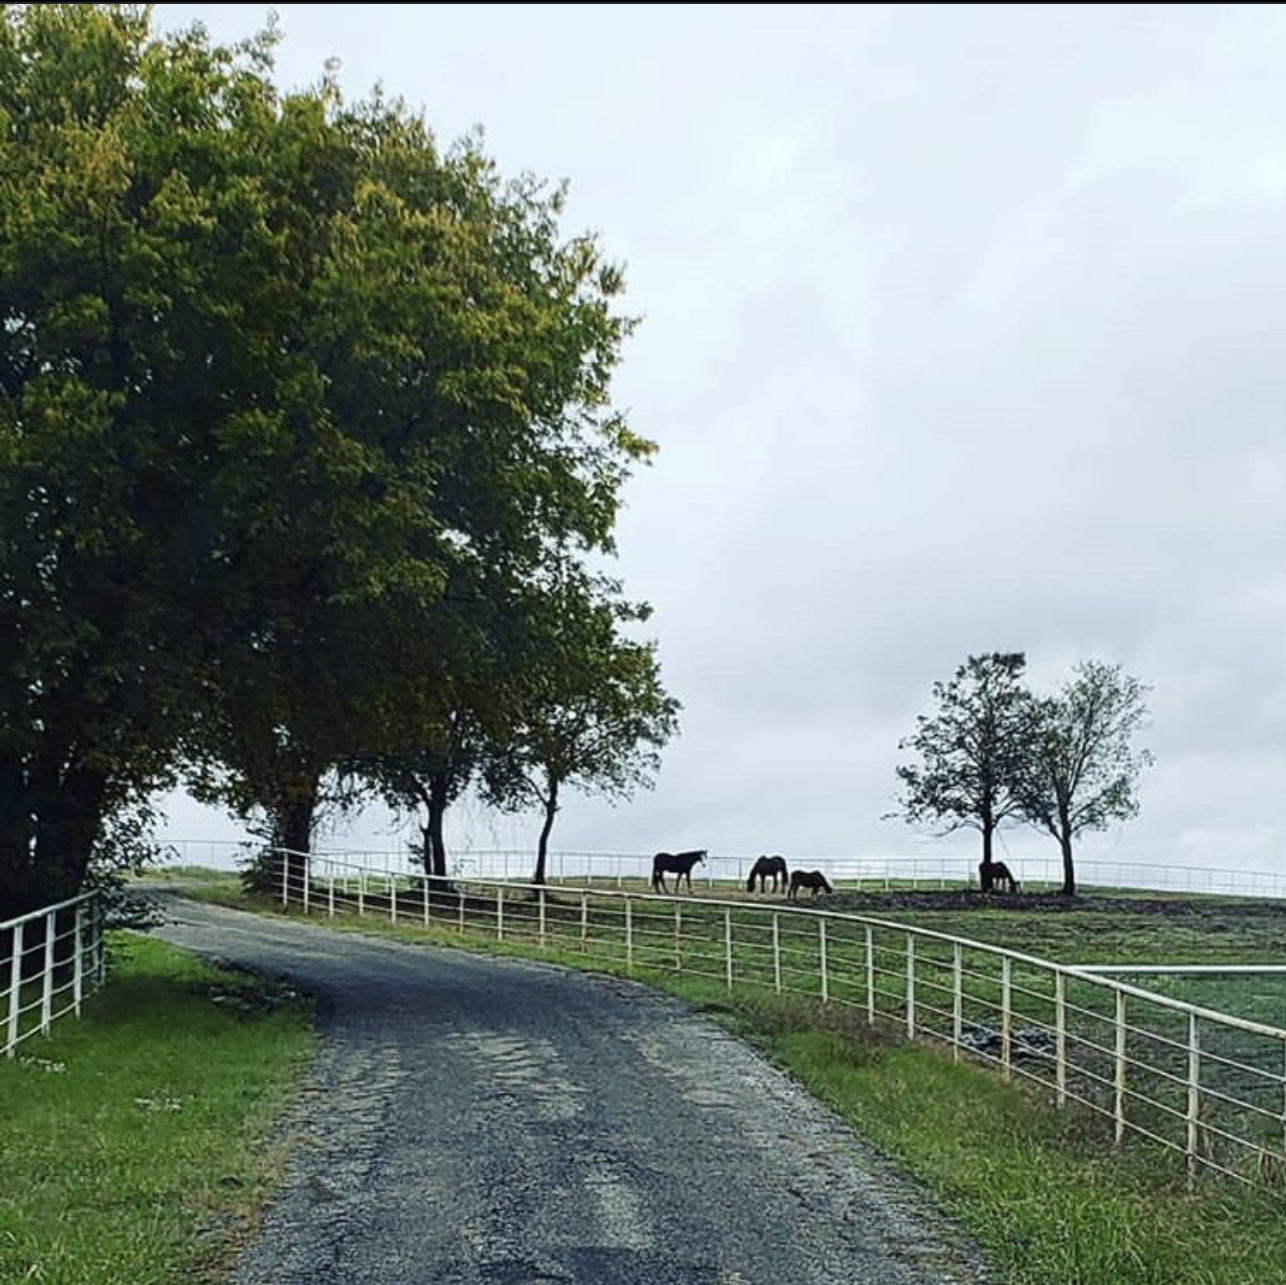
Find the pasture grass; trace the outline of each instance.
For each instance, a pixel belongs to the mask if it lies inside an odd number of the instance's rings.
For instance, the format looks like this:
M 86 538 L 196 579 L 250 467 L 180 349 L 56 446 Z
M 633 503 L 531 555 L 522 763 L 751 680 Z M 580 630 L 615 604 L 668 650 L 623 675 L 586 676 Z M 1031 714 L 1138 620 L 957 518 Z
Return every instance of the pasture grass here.
M 86 1002 L 82 1020 L 64 1019 L 48 1039 L 29 1040 L 14 1059 L 0 1061 L 0 1280 L 48 1285 L 168 1285 L 221 1280 L 280 1172 L 286 1145 L 270 1133 L 295 1077 L 314 1046 L 308 1007 L 292 994 L 250 975 L 211 968 L 184 951 L 136 934 L 109 935 L 109 981 L 101 992 Z
M 720 975 L 723 911 L 696 903 L 683 906 L 682 950 L 705 975 L 674 972 L 669 939 L 641 945 L 631 973 L 622 958 L 581 954 L 567 938 L 576 934 L 578 907 L 558 902 L 552 891 L 546 911 L 551 950 L 532 941 L 532 912 L 516 900 L 507 913 L 504 942 L 472 931 L 463 938 L 445 915 L 431 928 L 379 918 L 389 907 L 371 896 L 366 919 L 339 916 L 330 923 L 339 929 L 546 960 L 635 979 L 679 995 L 756 1044 L 918 1181 L 984 1247 L 1001 1280 L 1011 1285 L 1281 1285 L 1286 1279 L 1286 1225 L 1280 1201 L 1224 1181 L 1201 1179 L 1191 1191 L 1180 1159 L 1130 1135 L 1122 1148 L 1113 1147 L 1109 1122 L 1079 1110 L 1065 1110 L 976 1064 L 894 1038 L 887 1027 L 868 1028 L 859 1004 L 822 1004 L 810 994 L 777 995 L 762 985 L 727 989 Z M 1264 914 L 1261 907 L 1228 903 L 1193 909 L 1095 904 L 1095 899 L 1045 915 L 1019 909 L 913 909 L 904 894 L 888 918 L 1052 957 L 1085 962 L 1186 962 L 1215 959 L 1280 958 L 1285 915 Z M 1242 996 L 1230 1009 L 1280 1022 L 1275 978 L 1209 978 L 1195 984 L 1204 1003 Z M 194 895 L 251 909 L 278 909 L 247 897 L 231 879 L 194 890 Z M 736 956 L 737 977 L 763 982 L 763 961 Z M 589 933 L 613 927 L 590 914 Z M 795 961 L 805 977 L 817 962 L 811 957 Z M 1182 991 L 1188 979 L 1174 979 L 1168 989 Z

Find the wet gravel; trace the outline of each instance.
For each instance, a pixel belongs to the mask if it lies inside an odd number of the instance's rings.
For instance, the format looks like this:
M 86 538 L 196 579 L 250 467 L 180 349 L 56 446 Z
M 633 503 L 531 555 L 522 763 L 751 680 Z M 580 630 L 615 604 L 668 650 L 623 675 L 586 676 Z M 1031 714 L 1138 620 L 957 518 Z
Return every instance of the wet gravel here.
M 946 1285 L 987 1280 L 978 1252 L 834 1117 L 742 1043 L 676 1001 L 631 984 L 543 965 L 405 945 L 168 898 L 159 937 L 229 963 L 280 976 L 316 996 L 325 1044 L 288 1122 L 300 1138 L 292 1173 L 235 1275 L 237 1285 L 502 1285 Z

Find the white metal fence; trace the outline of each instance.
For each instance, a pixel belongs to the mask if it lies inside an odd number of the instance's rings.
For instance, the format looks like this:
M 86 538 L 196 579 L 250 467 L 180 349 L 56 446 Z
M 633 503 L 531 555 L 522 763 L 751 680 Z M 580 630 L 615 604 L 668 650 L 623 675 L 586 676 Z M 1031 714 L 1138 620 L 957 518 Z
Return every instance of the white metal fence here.
M 79 1015 L 84 998 L 103 984 L 105 967 L 102 900 L 97 892 L 88 892 L 0 924 L 0 1051 L 11 1058 L 20 1044 L 37 1033 L 47 1035 L 54 1021 L 70 1012 Z
M 1182 1158 L 1190 1174 L 1216 1172 L 1254 1186 L 1286 1191 L 1286 1030 L 1176 1000 L 1106 976 L 995 946 L 871 917 L 795 907 L 594 887 L 540 887 L 503 880 L 398 875 L 336 858 L 277 853 L 271 875 L 282 906 L 321 916 L 362 915 L 573 954 L 628 972 L 664 969 L 707 978 L 725 987 L 756 987 L 846 1007 L 867 1023 L 895 1027 L 909 1038 L 932 1041 L 1044 1089 L 1059 1106 L 1080 1106 L 1104 1121 L 1105 1135 L 1119 1145 L 1129 1138 L 1147 1140 Z
M 1091 859 L 1077 860 L 1077 887 L 1286 899 L 1286 872 L 1227 869 L 1212 866 Z M 786 854 L 790 868 L 821 869 L 832 883 L 869 892 L 907 887 L 949 889 L 977 885 L 977 859 L 968 855 L 896 855 L 857 857 L 797 857 Z M 653 854 L 559 850 L 549 853 L 548 874 L 550 882 L 619 887 L 650 880 Z M 450 853 L 451 875 L 468 879 L 528 881 L 536 861 L 531 850 L 473 849 Z M 174 861 L 230 867 L 260 846 L 229 840 L 175 840 L 165 843 Z M 755 855 L 711 853 L 694 871 L 694 879 L 708 888 L 730 883 L 745 886 Z M 1027 890 L 1060 888 L 1063 880 L 1059 857 L 1005 854 L 1005 862 Z M 338 858 L 359 859 L 363 865 L 389 873 L 414 875 L 422 870 L 419 853 L 405 846 L 397 849 L 363 850 L 348 848 L 331 853 Z

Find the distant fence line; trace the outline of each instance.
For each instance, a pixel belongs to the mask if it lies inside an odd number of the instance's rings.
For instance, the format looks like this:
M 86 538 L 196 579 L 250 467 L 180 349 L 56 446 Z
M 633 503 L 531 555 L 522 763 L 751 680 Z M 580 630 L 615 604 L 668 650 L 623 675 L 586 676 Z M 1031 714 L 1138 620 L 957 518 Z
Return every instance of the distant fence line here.
M 1171 863 L 1147 863 L 1091 858 L 1077 862 L 1077 887 L 1260 897 L 1286 900 L 1286 872 L 1235 870 Z M 884 890 L 906 885 L 944 889 L 977 885 L 977 860 L 963 855 L 903 855 L 864 857 L 792 857 L 786 853 L 790 868 L 821 869 L 833 883 L 865 890 Z M 560 850 L 549 853 L 548 872 L 551 881 L 616 885 L 650 879 L 652 854 Z M 526 881 L 531 877 L 535 858 L 530 850 L 502 849 L 486 850 L 472 849 L 449 853 L 450 872 L 456 877 Z M 369 867 L 409 875 L 423 872 L 418 853 L 407 848 L 378 850 L 318 847 L 318 855 L 357 858 Z M 1005 862 L 1027 890 L 1049 890 L 1062 886 L 1061 860 L 1057 857 L 1005 855 Z M 708 861 L 696 867 L 695 877 L 711 889 L 717 884 L 745 882 L 756 855 L 710 853 Z M 230 841 L 174 840 L 166 844 L 181 862 L 230 861 L 257 846 Z
M 100 893 L 90 892 L 0 923 L 0 1053 L 13 1058 L 19 1045 L 36 1034 L 48 1035 L 53 1023 L 68 1013 L 79 1015 L 84 998 L 105 981 L 104 916 Z
M 667 971 L 703 977 L 727 988 L 754 987 L 848 1007 L 862 1019 L 991 1065 L 1004 1076 L 1040 1085 L 1060 1107 L 1078 1105 L 1106 1121 L 1110 1140 L 1143 1139 L 1183 1158 L 1190 1173 L 1216 1173 L 1279 1193 L 1286 1188 L 1286 1031 L 1164 996 L 1085 968 L 1063 965 L 996 946 L 872 917 L 782 904 L 658 894 L 597 886 L 543 886 L 458 875 L 449 880 L 395 872 L 333 857 L 274 852 L 271 873 L 282 907 L 321 917 L 365 916 L 580 956 L 628 972 Z

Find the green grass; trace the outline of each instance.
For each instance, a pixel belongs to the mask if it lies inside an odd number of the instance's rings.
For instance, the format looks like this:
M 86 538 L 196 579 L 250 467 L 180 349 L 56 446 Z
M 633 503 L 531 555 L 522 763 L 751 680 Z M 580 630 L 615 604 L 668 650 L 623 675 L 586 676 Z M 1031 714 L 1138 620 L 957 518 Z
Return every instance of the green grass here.
M 922 1180 L 944 1208 L 956 1215 L 1011 1285 L 1279 1285 L 1286 1273 L 1286 1224 L 1279 1207 L 1253 1195 L 1203 1186 L 1200 1198 L 1187 1195 L 1176 1169 L 1144 1145 L 1113 1154 L 1100 1131 L 1078 1132 L 1083 1120 L 1036 1103 L 978 1067 L 954 1064 L 924 1048 L 858 1041 L 818 1029 L 793 1030 L 760 1018 L 754 1026 L 769 1053 L 876 1145 Z
M 83 1019 L 66 1018 L 48 1039 L 29 1040 L 14 1059 L 0 1062 L 0 1280 L 48 1285 L 151 1285 L 220 1280 L 279 1173 L 285 1143 L 271 1140 L 271 1127 L 314 1044 L 307 1008 L 291 995 L 248 975 L 217 970 L 166 944 L 132 934 L 112 934 L 108 987 L 86 1004 Z

